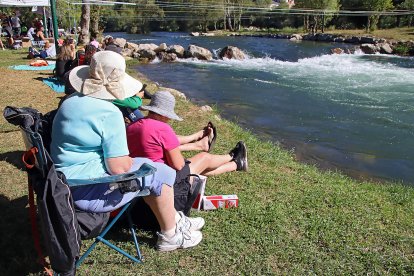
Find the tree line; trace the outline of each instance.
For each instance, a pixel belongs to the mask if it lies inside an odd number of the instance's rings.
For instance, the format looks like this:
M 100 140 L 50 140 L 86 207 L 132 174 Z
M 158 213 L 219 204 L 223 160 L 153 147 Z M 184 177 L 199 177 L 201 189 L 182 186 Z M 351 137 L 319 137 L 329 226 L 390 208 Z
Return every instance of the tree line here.
M 409 26 L 413 26 L 414 0 L 295 0 L 292 7 L 293 1 L 280 0 L 276 2 L 271 0 L 160 0 L 122 0 L 113 5 L 98 5 L 95 1 L 83 0 L 80 6 L 78 2 L 57 1 L 58 22 L 61 28 L 69 29 L 77 26 L 81 27 L 80 42 L 88 43 L 90 36 L 96 36 L 103 32 L 124 31 L 132 33 L 147 33 L 153 31 L 204 31 L 219 30 L 238 31 L 251 26 L 263 29 L 303 28 L 304 32 L 324 32 L 326 28 L 345 29 L 360 29 L 365 28 L 368 32 L 377 29 Z

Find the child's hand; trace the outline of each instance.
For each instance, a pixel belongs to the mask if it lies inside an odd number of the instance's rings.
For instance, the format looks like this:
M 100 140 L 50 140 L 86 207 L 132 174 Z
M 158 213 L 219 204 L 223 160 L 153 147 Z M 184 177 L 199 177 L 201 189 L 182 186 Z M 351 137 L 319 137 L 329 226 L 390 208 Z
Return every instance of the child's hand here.
M 144 91 L 143 90 L 139 92 L 135 95 L 137 96 L 141 98 L 141 100 L 144 96 Z

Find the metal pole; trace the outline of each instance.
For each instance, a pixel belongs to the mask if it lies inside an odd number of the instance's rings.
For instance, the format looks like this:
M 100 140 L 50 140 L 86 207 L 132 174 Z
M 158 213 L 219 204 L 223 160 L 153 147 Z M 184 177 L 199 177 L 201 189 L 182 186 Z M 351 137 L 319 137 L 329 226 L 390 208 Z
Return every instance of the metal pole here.
M 43 19 L 44 25 L 43 23 L 45 34 L 45 36 L 46 38 L 50 37 L 48 35 L 48 29 L 47 24 L 48 26 L 47 19 L 45 9 L 45 7 L 43 7 Z
M 56 8 L 56 0 L 50 0 L 50 4 L 52 20 L 54 38 L 56 50 L 57 52 L 59 47 L 58 38 L 58 26 Z

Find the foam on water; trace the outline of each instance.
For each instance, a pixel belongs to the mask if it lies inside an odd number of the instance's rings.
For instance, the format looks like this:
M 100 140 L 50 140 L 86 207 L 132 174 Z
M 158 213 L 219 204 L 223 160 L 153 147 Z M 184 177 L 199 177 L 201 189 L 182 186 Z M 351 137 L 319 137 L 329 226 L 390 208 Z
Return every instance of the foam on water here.
M 377 61 L 370 56 L 358 52 L 354 54 L 326 55 L 300 59 L 296 62 L 278 60 L 268 57 L 257 58 L 249 56 L 244 60 L 229 59 L 209 61 L 202 61 L 195 59 L 180 60 L 181 62 L 190 63 L 196 66 L 218 66 L 229 70 L 250 71 L 269 73 L 274 77 L 261 79 L 256 77 L 254 81 L 304 90 L 316 97 L 324 97 L 336 102 L 343 104 L 364 106 L 368 108 L 384 108 L 384 104 L 389 107 L 390 93 L 393 99 L 398 98 L 397 108 L 409 108 L 409 105 L 404 104 L 404 99 L 409 99 L 413 97 L 414 91 L 408 87 L 414 87 L 414 68 L 406 68 L 394 63 Z M 400 87 L 398 93 L 395 89 L 396 85 Z M 403 80 L 404 87 L 400 86 Z M 405 58 L 400 58 L 402 62 Z

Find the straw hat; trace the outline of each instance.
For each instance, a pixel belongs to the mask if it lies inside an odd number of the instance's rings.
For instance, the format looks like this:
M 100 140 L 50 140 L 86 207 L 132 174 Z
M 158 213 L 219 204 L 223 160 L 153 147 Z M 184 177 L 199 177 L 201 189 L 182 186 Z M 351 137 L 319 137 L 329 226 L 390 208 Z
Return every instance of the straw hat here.
M 125 59 L 119 54 L 109 51 L 102 51 L 94 54 L 89 65 L 75 67 L 70 73 L 69 78 L 70 83 L 75 90 L 87 96 L 107 100 L 124 99 L 133 96 L 142 89 L 142 83 L 130 76 L 125 72 L 126 66 Z
M 158 114 L 168 118 L 171 119 L 175 120 L 182 121 L 182 117 L 181 119 L 174 111 L 175 103 L 175 99 L 173 95 L 171 95 L 171 93 L 167 91 L 158 91 L 152 95 L 151 101 L 149 105 L 147 106 L 141 106 L 141 109 L 151 111 Z

